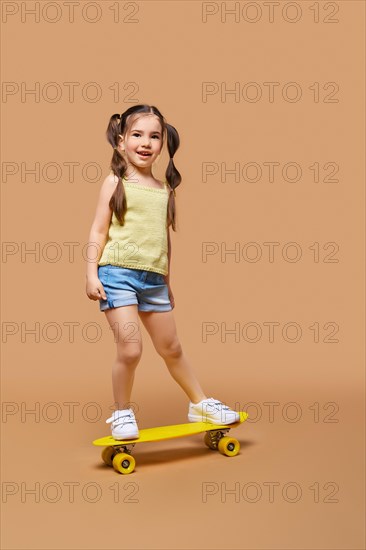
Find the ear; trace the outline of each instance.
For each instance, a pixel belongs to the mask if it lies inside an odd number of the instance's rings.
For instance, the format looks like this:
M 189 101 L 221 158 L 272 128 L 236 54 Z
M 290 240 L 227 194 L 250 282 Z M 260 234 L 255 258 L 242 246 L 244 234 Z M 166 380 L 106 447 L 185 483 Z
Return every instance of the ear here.
M 118 134 L 119 138 L 120 138 L 119 140 L 118 147 L 122 149 L 122 151 L 124 151 L 124 147 L 122 147 L 124 140 L 123 141 L 123 136 L 120 134 Z

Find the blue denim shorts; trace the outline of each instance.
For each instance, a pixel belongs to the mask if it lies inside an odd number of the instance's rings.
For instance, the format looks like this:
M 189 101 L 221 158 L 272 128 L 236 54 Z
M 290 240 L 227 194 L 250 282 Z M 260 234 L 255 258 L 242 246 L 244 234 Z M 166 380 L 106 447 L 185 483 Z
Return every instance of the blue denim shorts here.
M 170 311 L 172 308 L 169 298 L 167 285 L 162 274 L 150 271 L 122 267 L 110 264 L 106 265 L 98 266 L 98 277 L 102 284 L 108 300 L 99 299 L 100 311 L 104 311 L 108 309 L 123 306 L 137 304 L 139 311 Z

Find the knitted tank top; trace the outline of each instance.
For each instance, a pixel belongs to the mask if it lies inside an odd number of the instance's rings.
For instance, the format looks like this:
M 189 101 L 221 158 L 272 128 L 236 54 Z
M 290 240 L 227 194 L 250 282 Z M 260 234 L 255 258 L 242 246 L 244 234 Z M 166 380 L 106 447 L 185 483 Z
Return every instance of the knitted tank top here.
M 123 177 L 123 183 L 126 195 L 127 209 L 125 216 L 125 223 L 121 227 L 113 211 L 108 233 L 108 238 L 99 261 L 97 265 L 105 265 L 110 264 L 122 267 L 151 271 L 164 275 L 168 275 L 168 250 L 167 227 L 167 206 L 169 194 L 168 183 L 164 180 L 164 188 L 152 188 L 128 181 Z

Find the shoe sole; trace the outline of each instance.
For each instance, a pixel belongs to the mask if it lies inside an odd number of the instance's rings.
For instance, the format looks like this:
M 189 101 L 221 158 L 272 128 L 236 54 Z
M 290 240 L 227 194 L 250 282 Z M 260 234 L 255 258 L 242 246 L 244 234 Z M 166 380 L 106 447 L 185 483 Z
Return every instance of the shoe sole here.
M 118 434 L 113 434 L 113 431 L 112 433 L 112 437 L 117 440 L 118 440 L 137 439 L 139 437 L 139 433 L 137 431 L 137 434 L 128 434 L 124 435 Z
M 223 425 L 229 425 L 235 423 L 239 421 L 239 417 L 236 421 L 235 419 L 230 422 L 226 422 L 218 421 L 207 418 L 204 420 L 202 416 L 189 413 L 188 418 L 190 422 L 205 422 Z

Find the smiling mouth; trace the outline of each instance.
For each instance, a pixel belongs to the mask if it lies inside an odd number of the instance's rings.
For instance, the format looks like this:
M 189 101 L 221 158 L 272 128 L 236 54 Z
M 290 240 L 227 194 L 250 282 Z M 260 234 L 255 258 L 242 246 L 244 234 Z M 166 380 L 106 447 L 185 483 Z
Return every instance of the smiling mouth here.
M 143 152 L 137 152 L 137 154 L 144 157 L 148 157 L 151 156 L 151 153 Z

